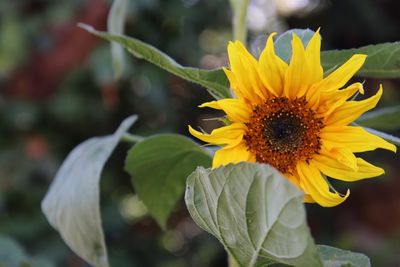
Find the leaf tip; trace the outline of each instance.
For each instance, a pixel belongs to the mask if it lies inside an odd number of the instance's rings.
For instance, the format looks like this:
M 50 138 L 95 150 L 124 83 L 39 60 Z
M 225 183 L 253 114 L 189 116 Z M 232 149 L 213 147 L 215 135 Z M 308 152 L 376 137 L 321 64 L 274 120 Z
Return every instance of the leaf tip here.
M 95 33 L 96 31 L 93 26 L 80 22 L 78 23 L 77 24 L 78 27 L 83 29 L 91 33 Z

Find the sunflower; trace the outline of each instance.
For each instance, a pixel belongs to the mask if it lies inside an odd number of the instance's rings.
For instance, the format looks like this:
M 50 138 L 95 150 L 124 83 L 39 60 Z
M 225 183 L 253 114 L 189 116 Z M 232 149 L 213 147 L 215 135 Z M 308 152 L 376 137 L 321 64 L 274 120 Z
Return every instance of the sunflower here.
M 291 59 L 289 65 L 275 54 L 273 37 L 274 33 L 270 35 L 258 61 L 253 57 L 239 41 L 229 43 L 228 48 L 230 70 L 223 68 L 230 82 L 234 97 L 205 103 L 200 106 L 224 111 L 229 122 L 226 126 L 215 129 L 209 134 L 197 131 L 189 126 L 190 133 L 201 140 L 221 147 L 215 154 L 213 160 L 213 169 L 223 165 L 245 161 L 269 164 L 275 167 L 288 179 L 305 193 L 304 201 L 317 203 L 326 207 L 338 205 L 349 196 L 349 189 L 343 196 L 331 187 L 326 177 L 349 182 L 384 174 L 384 170 L 367 162 L 354 154 L 381 148 L 396 152 L 396 146 L 356 125 L 350 124 L 362 114 L 375 107 L 382 94 L 382 85 L 373 97 L 360 101 L 352 100 L 353 96 L 364 92 L 362 83 L 354 83 L 344 88 L 349 79 L 362 67 L 367 55 L 356 54 L 325 78 L 320 61 L 321 36 L 317 30 L 305 49 L 298 35 L 293 34 Z

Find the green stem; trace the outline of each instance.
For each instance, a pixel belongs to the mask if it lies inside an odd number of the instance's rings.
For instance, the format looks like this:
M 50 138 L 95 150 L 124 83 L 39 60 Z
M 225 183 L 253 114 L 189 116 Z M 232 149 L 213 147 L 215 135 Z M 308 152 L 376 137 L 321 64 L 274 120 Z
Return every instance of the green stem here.
M 239 267 L 239 266 L 234 258 L 228 254 L 228 267 Z
M 230 0 L 230 2 L 233 12 L 232 25 L 233 23 L 233 39 L 241 41 L 242 43 L 246 45 L 247 33 L 247 12 L 249 1 L 250 0 Z
M 141 136 L 140 136 L 127 133 L 123 135 L 121 139 L 122 142 L 135 143 L 137 143 L 144 140 L 146 138 Z

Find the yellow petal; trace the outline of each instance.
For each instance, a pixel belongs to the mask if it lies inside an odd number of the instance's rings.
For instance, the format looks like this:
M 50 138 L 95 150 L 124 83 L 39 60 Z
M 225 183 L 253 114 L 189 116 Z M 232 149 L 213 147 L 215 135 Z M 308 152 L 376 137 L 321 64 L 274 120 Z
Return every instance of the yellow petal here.
M 357 71 L 361 67 L 365 60 L 366 55 L 355 55 L 338 69 L 333 73 L 321 81 L 314 84 L 306 93 L 309 104 L 314 109 L 320 106 L 328 104 L 331 106 L 327 115 L 331 113 L 335 108 L 342 104 L 351 96 L 356 92 L 352 93 L 356 88 L 362 94 L 364 94 L 364 91 L 362 87 L 362 84 L 358 83 L 353 84 L 346 88 L 347 89 L 340 90 Z
M 311 197 L 312 196 L 308 194 L 304 194 L 304 200 L 302 200 L 306 203 L 315 203 L 315 200 Z
M 226 145 L 230 147 L 234 146 L 241 142 L 243 138 L 245 126 L 241 123 L 233 123 L 230 125 L 226 126 L 215 129 L 210 134 L 206 134 L 195 130 L 189 125 L 189 132 L 194 136 L 199 139 L 203 141 L 211 144 L 222 145 Z
M 222 67 L 222 68 L 230 83 L 230 86 L 235 96 L 236 97 L 242 99 L 251 100 L 251 98 L 247 98 L 246 92 L 242 92 L 242 90 L 244 86 L 240 84 L 236 78 L 235 74 L 231 71 L 224 67 Z
M 228 46 L 228 52 L 231 70 L 235 77 L 238 86 L 237 87 L 242 95 L 253 102 L 259 103 L 264 97 L 264 92 L 260 89 L 263 87 L 260 79 L 258 73 L 258 63 L 254 58 L 239 41 L 233 42 L 235 43 L 230 42 Z
M 363 84 L 358 82 L 350 85 L 343 89 L 325 92 L 321 95 L 321 101 L 327 103 L 334 103 L 338 101 L 345 101 L 356 94 L 357 93 L 364 94 L 364 91 Z
M 325 120 L 326 125 L 346 125 L 354 121 L 365 112 L 375 107 L 381 97 L 383 90 L 381 85 L 378 91 L 374 96 L 367 99 L 360 101 L 348 101 L 344 103 L 332 111 L 331 115 Z
M 354 83 L 344 89 L 330 92 L 328 92 L 321 94 L 320 101 L 320 105 L 322 106 L 324 105 L 329 108 L 324 112 L 324 117 L 328 117 L 336 108 L 340 106 L 344 103 L 357 92 L 363 94 L 364 94 L 363 84 L 359 83 Z
M 309 107 L 314 110 L 321 109 L 322 107 L 326 109 L 326 105 L 320 105 L 321 99 L 321 92 L 315 83 L 314 85 L 310 87 L 310 88 L 306 93 L 306 97 Z
M 253 56 L 240 41 L 236 41 L 235 43 L 238 50 L 241 56 L 242 63 L 247 67 L 247 73 L 239 73 L 239 74 L 244 76 L 249 79 L 249 83 L 253 89 L 253 91 L 257 94 L 262 98 L 269 96 L 267 91 L 261 89 L 263 89 L 262 82 L 259 76 L 259 72 L 258 69 L 259 67 L 258 62 Z
M 320 205 L 326 207 L 330 207 L 335 206 L 341 203 L 346 200 L 350 193 L 349 189 L 344 197 L 336 192 L 331 192 L 329 186 L 327 182 L 321 174 L 319 170 L 314 166 L 312 161 L 310 164 L 303 162 L 299 162 L 297 166 L 298 173 L 300 177 L 301 186 L 305 192 L 305 193 L 310 195 L 312 199 Z
M 315 164 L 320 171 L 326 175 L 332 178 L 339 179 L 339 180 L 351 182 L 356 181 L 363 179 L 374 177 L 384 174 L 384 170 L 383 169 L 373 165 L 360 158 L 357 158 L 357 171 L 352 170 L 335 159 L 322 155 L 317 155 L 314 159 Z
M 220 166 L 226 165 L 230 163 L 238 163 L 244 161 L 251 162 L 255 162 L 255 158 L 253 156 L 247 149 L 246 145 L 242 142 L 237 145 L 232 147 L 225 147 L 220 149 L 216 151 L 213 160 L 213 168 L 216 168 Z
M 285 174 L 285 177 L 300 190 L 303 191 L 305 191 L 301 188 L 300 183 L 300 178 L 298 173 L 293 173 L 293 175 L 287 174 Z M 303 201 L 307 203 L 313 203 L 315 202 L 311 196 L 309 194 L 305 193 L 304 195 L 304 199 Z
M 319 33 L 319 28 L 312 37 L 309 42 L 307 46 L 305 51 L 307 62 L 308 68 L 311 76 L 310 83 L 311 84 L 321 81 L 323 77 L 323 69 L 320 62 L 321 37 Z
M 318 82 L 318 87 L 320 90 L 329 91 L 338 89 L 343 87 L 354 75 L 363 65 L 367 56 L 362 54 L 354 54 L 349 60 L 328 76 L 319 83 Z
M 252 111 L 250 107 L 246 104 L 245 104 L 243 100 L 237 99 L 222 99 L 222 100 L 207 102 L 200 105 L 199 107 L 208 107 L 216 109 L 222 110 L 226 113 L 228 117 L 231 122 L 244 122 L 248 121 Z
M 306 64 L 306 56 L 304 48 L 301 39 L 297 35 L 293 34 L 292 45 L 292 56 L 290 64 L 286 72 L 285 76 L 284 95 L 290 99 L 294 99 L 296 97 L 301 97 L 300 92 L 305 92 L 310 85 L 311 76 Z
M 337 161 L 351 169 L 351 170 L 356 171 L 358 170 L 357 164 L 357 160 L 355 156 L 351 150 L 346 147 L 336 147 L 327 151 L 321 151 L 320 153 L 324 155 L 327 155 L 331 157 L 336 159 Z
M 337 99 L 345 98 L 346 100 L 353 96 L 357 93 L 364 95 L 365 92 L 364 91 L 363 84 L 358 82 L 356 83 L 354 83 L 343 89 L 334 92 L 333 96 L 336 100 Z
M 265 49 L 262 52 L 259 59 L 259 74 L 262 81 L 264 85 L 273 95 L 277 96 L 281 96 L 283 91 L 285 73 L 288 66 L 282 59 L 275 54 L 273 37 L 277 33 L 271 33 L 268 38 Z
M 342 127 L 326 127 L 322 130 L 321 135 L 321 139 L 331 147 L 346 148 L 354 152 L 362 152 L 374 150 L 378 148 L 381 148 L 396 152 L 397 149 L 396 146 L 377 136 L 368 132 L 361 127 L 355 126 L 344 126 Z

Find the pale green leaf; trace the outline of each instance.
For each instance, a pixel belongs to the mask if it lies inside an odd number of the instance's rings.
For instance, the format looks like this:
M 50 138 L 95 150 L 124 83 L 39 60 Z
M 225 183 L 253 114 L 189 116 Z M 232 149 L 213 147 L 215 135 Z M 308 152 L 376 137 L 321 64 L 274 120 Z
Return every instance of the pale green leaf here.
M 124 26 L 125 18 L 127 14 L 128 0 L 114 0 L 108 16 L 107 25 L 108 31 L 112 34 L 122 34 Z M 119 44 L 115 42 L 111 42 L 111 49 L 112 61 L 114 72 L 115 78 L 119 78 L 122 74 L 124 69 L 125 62 L 124 61 L 124 51 L 123 47 Z
M 224 246 L 229 253 L 236 261 L 239 267 L 265 266 L 274 262 L 306 267 L 313 266 L 317 267 L 322 265 L 306 222 L 306 215 L 303 203 L 303 194 L 275 169 L 269 165 L 248 163 L 243 162 L 235 165 L 229 165 L 212 170 L 200 167 L 188 177 L 185 198 L 186 204 L 193 219 L 202 228 L 215 236 Z
M 133 55 L 138 58 L 144 59 L 157 66 L 175 75 L 187 80 L 198 84 L 204 87 L 217 99 L 231 97 L 229 89 L 229 83 L 224 73 L 221 69 L 211 70 L 207 70 L 189 67 L 185 67 L 179 64 L 173 59 L 156 48 L 137 39 L 121 35 L 115 35 L 105 32 L 98 31 L 89 25 L 79 24 L 79 26 L 91 33 L 96 35 L 109 41 L 113 41 L 118 43 L 124 47 Z
M 353 252 L 340 249 L 324 245 L 318 245 L 317 248 L 323 262 L 323 267 L 369 267 L 371 266 L 369 258 L 363 254 L 359 253 L 355 253 Z
M 394 130 L 400 128 L 400 119 L 399 121 L 400 113 L 400 105 L 396 105 L 398 106 L 387 107 L 379 109 L 366 113 L 357 120 L 357 123 L 363 126 L 384 130 Z
M 169 216 L 177 201 L 182 195 L 184 191 L 186 178 L 197 166 L 203 166 L 207 167 L 211 165 L 211 155 L 192 141 L 184 136 L 173 134 L 163 134 L 151 137 L 135 145 L 128 153 L 125 164 L 125 169 L 132 177 L 132 181 L 136 192 L 147 207 L 149 212 L 157 221 L 161 227 L 166 228 L 166 223 Z
M 392 43 L 385 43 L 374 45 L 370 45 L 358 48 L 342 50 L 331 50 L 322 52 L 321 56 L 321 60 L 324 70 L 330 69 L 339 66 L 348 60 L 353 54 L 364 54 L 368 55 L 365 63 L 361 69 L 357 72 L 356 76 L 368 77 L 391 78 L 400 77 L 400 42 L 394 42 Z
M 307 45 L 314 33 L 315 32 L 309 29 L 293 29 L 283 33 L 278 36 L 275 42 L 275 51 L 278 56 L 283 60 L 287 62 L 289 62 L 292 54 L 292 40 L 293 34 L 296 34 L 302 41 L 304 46 L 306 47 Z
M 101 137 L 95 137 L 87 140 L 76 147 L 69 154 L 57 173 L 53 182 L 42 203 L 42 209 L 48 221 L 59 233 L 68 246 L 78 255 L 91 264 L 97 267 L 103 267 L 108 266 L 107 250 L 105 244 L 101 221 L 99 202 L 99 183 L 102 170 L 107 160 L 119 142 L 121 138 L 137 119 L 137 116 L 130 116 L 122 122 L 117 131 L 112 135 Z

